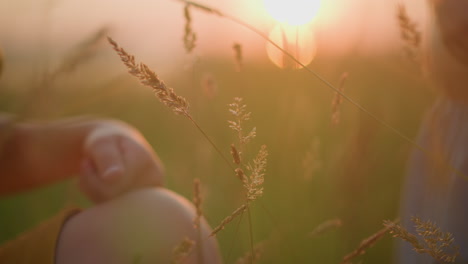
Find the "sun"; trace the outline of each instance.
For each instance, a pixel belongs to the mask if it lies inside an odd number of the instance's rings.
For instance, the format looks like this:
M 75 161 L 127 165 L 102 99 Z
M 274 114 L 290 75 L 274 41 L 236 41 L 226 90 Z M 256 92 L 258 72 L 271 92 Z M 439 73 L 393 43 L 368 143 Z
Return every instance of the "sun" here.
M 320 7 L 320 0 L 264 0 L 265 8 L 274 19 L 281 23 L 284 23 L 295 26 L 307 24 L 316 17 Z
M 317 45 L 316 40 L 309 25 L 298 26 L 278 25 L 273 28 L 268 37 L 279 46 L 293 56 L 304 65 L 308 65 L 315 57 L 317 50 Z M 270 60 L 277 66 L 281 68 L 298 69 L 302 68 L 301 66 L 292 60 L 282 52 L 270 43 L 267 43 L 266 48 L 267 54 Z

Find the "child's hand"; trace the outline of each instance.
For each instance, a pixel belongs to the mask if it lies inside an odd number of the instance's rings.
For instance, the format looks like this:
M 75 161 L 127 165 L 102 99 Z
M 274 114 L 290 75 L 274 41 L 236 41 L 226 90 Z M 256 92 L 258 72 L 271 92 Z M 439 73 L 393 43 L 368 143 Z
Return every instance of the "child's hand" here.
M 130 190 L 151 186 L 161 186 L 163 183 L 163 168 L 158 158 L 151 147 L 139 132 L 133 128 L 121 122 L 110 121 L 105 121 L 97 124 L 95 128 L 90 131 L 84 142 L 83 158 L 81 166 L 81 171 L 79 179 L 81 189 L 91 200 L 98 203 L 106 201 Z

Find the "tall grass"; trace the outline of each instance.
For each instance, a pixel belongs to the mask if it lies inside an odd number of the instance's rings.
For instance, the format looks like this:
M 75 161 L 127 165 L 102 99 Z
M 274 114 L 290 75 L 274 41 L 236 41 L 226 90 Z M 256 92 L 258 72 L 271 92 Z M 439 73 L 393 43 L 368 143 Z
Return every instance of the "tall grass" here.
M 381 221 L 395 217 L 399 187 L 409 146 L 422 148 L 411 139 L 415 131 L 423 109 L 431 98 L 422 96 L 417 90 L 403 89 L 412 79 L 395 68 L 381 69 L 374 66 L 392 58 L 371 59 L 365 64 L 358 58 L 343 58 L 332 72 L 324 71 L 323 76 L 332 76 L 340 85 L 336 86 L 310 68 L 295 72 L 282 71 L 263 65 L 257 68 L 245 65 L 240 44 L 234 45 L 235 63 L 251 89 L 236 89 L 239 74 L 232 71 L 231 62 L 211 61 L 206 65 L 220 81 L 221 90 L 211 102 L 201 92 L 189 93 L 180 76 L 168 78 L 175 89 L 169 87 L 145 64 L 140 64 L 114 41 L 108 40 L 129 70 L 142 84 L 151 87 L 157 98 L 173 112 L 187 118 L 195 129 L 160 110 L 146 92 L 137 88 L 137 84 L 125 75 L 111 83 L 124 91 L 125 98 L 118 98 L 112 104 L 104 99 L 88 106 L 84 112 L 102 111 L 101 107 L 109 107 L 112 115 L 129 121 L 139 127 L 158 150 L 170 173 L 169 186 L 188 196 L 191 190 L 188 179 L 199 177 L 206 183 L 207 194 L 204 200 L 204 215 L 212 224 L 220 222 L 214 229 L 213 234 L 217 234 L 227 263 L 240 256 L 236 263 L 338 263 L 362 258 L 367 262 L 390 263 L 391 241 L 383 236 L 391 229 L 389 221 L 382 230 Z M 195 10 L 206 12 L 228 19 L 247 27 L 271 42 L 263 33 L 249 25 L 216 9 L 195 2 L 180 0 L 183 4 L 186 22 L 184 44 L 189 53 L 196 47 L 196 34 L 191 24 L 191 12 Z M 245 123 L 251 117 L 239 96 L 249 103 L 255 117 L 255 123 L 261 133 L 260 140 L 269 145 L 268 179 L 264 182 L 267 155 L 266 148 L 249 142 L 256 134 L 256 128 L 246 130 Z M 196 243 L 186 241 L 174 252 L 175 263 L 179 263 Z M 309 89 L 320 85 L 324 83 L 334 92 L 334 100 L 329 94 Z M 88 90 L 79 94 L 83 98 L 95 94 L 95 84 L 88 83 Z M 47 194 L 60 197 L 62 191 L 49 189 L 29 196 Z M 14 199 L 0 204 L 0 209 L 8 207 L 8 203 L 19 205 L 26 202 Z M 379 97 L 374 91 L 376 82 L 388 93 Z M 184 148 L 175 148 L 167 140 L 175 137 Z M 235 133 L 233 141 L 226 131 L 226 119 Z M 203 106 L 189 108 L 189 102 L 197 100 L 204 102 Z M 354 69 L 345 85 L 346 75 L 338 76 L 349 70 L 351 65 Z M 378 113 L 395 122 L 390 125 L 374 113 Z M 369 234 L 375 230 L 381 230 L 360 243 L 364 234 Z M 371 106 L 364 107 L 353 98 L 357 98 Z M 395 117 L 404 115 L 409 119 L 407 123 Z M 318 63 L 329 62 L 329 58 L 317 58 Z M 194 201 L 199 210 L 200 197 L 196 195 Z M 295 94 L 283 87 L 294 86 Z M 261 149 L 256 156 L 252 151 L 253 147 Z M 104 86 L 98 89 L 106 99 Z M 211 145 L 217 158 L 205 145 Z M 316 98 L 312 104 L 306 97 Z M 73 95 L 63 96 L 70 101 Z M 233 96 L 235 101 L 226 106 Z M 343 98 L 352 104 L 343 104 Z M 387 129 L 382 130 L 376 122 Z M 423 86 L 413 82 L 412 86 Z M 254 240 L 267 242 L 258 244 Z M 403 91 L 406 97 L 399 97 Z M 294 57 L 286 54 L 300 64 Z M 308 78 L 312 75 L 319 79 Z M 191 83 L 198 90 L 198 85 Z

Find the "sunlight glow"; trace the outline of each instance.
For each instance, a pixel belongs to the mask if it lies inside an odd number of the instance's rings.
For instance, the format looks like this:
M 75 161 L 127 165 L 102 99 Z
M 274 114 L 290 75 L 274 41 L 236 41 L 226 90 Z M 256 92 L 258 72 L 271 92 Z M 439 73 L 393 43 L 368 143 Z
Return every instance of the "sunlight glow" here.
M 279 22 L 284 23 L 291 25 L 303 25 L 308 23 L 315 18 L 319 10 L 320 6 L 320 0 L 264 0 L 265 7 L 272 17 Z
M 297 26 L 278 25 L 269 33 L 269 38 L 292 55 L 302 63 L 307 66 L 312 61 L 316 54 L 317 46 L 314 35 L 309 25 Z M 270 43 L 268 43 L 266 48 L 269 59 L 276 65 L 281 68 L 300 69 L 302 67 L 293 61 Z

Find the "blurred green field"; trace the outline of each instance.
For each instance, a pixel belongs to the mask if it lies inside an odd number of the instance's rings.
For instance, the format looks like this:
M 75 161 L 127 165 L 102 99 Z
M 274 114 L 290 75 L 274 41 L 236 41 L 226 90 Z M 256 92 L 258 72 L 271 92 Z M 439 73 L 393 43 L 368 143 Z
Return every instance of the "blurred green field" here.
M 257 137 L 246 151 L 255 154 L 261 144 L 266 144 L 270 153 L 265 184 L 264 196 L 252 205 L 254 241 L 271 241 L 260 263 L 338 263 L 365 238 L 381 228 L 383 219 L 397 219 L 400 190 L 411 145 L 406 142 L 346 101 L 341 106 L 341 122 L 336 126 L 331 125 L 331 104 L 334 94 L 330 89 L 304 70 L 281 70 L 270 64 L 246 62 L 241 72 L 235 72 L 232 59 L 202 58 L 194 68 L 186 70 L 181 66 L 181 70 L 161 78 L 190 102 L 193 116 L 225 154 L 229 156 L 229 147 L 235 138 L 227 123 L 230 117 L 227 106 L 235 96 L 242 97 L 253 117 L 246 127 L 257 127 Z M 61 77 L 35 101 L 37 105 L 33 112 L 35 118 L 50 119 L 79 115 L 92 115 L 122 119 L 140 129 L 162 159 L 167 171 L 166 186 L 190 199 L 192 195 L 192 178 L 200 177 L 205 194 L 204 210 L 210 225 L 215 226 L 243 202 L 243 187 L 216 152 L 188 120 L 174 114 L 159 103 L 150 90 L 140 85 L 136 79 L 128 74 L 110 49 L 104 52 L 109 55 L 99 61 L 91 61 L 71 73 Z M 424 112 L 433 101 L 433 94 L 410 63 L 397 54 L 378 57 L 352 56 L 344 58 L 326 58 L 319 55 L 309 66 L 336 85 L 342 73 L 350 73 L 345 85 L 345 93 L 360 103 L 374 114 L 411 138 L 415 137 Z M 0 243 L 8 240 L 52 215 L 68 204 L 89 205 L 71 181 L 31 192 L 0 198 Z M 238 229 L 236 220 L 218 235 L 225 263 L 232 263 L 249 249 L 247 218 L 243 217 Z M 28 101 L 30 87 L 15 87 L 15 83 L 0 81 L 0 111 L 18 113 Z M 393 239 L 388 235 L 359 259 L 366 263 L 392 263 Z M 343 227 L 312 238 L 307 236 L 317 225 L 331 218 L 342 218 Z M 316 139 L 319 143 L 318 154 L 319 168 L 309 177 L 304 175 L 308 165 L 302 162 Z M 201 81 L 208 75 L 215 79 L 217 90 L 208 94 Z

